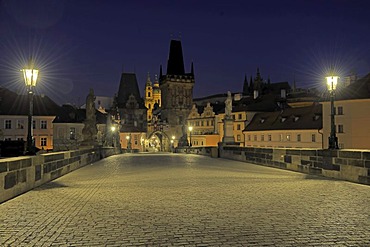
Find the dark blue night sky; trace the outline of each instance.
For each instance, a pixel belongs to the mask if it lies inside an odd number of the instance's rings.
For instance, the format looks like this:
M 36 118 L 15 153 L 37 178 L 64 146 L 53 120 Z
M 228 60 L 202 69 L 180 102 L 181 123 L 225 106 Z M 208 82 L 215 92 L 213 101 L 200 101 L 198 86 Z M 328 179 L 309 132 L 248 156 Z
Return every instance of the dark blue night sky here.
M 272 82 L 288 81 L 302 87 L 316 87 L 323 84 L 323 78 L 328 69 L 333 65 L 342 78 L 352 72 L 362 76 L 370 72 L 370 1 L 342 0 L 326 1 L 322 0 L 262 1 L 132 1 L 108 0 L 104 1 L 82 0 L 0 0 L 0 85 L 21 92 L 24 88 L 19 71 L 31 55 L 41 71 L 41 79 L 37 87 L 37 92 L 46 94 L 59 103 L 69 102 L 79 104 L 83 103 L 90 88 L 94 88 L 96 96 L 112 96 L 118 91 L 120 72 L 136 72 L 142 91 L 149 71 L 154 80 L 154 74 L 158 74 L 160 63 L 166 68 L 170 39 L 181 37 L 183 48 L 186 70 L 190 72 L 190 63 L 194 62 L 196 81 L 193 96 L 198 97 L 229 91 L 237 92 L 241 91 L 245 74 L 254 77 L 258 66 L 264 79 L 270 78 Z

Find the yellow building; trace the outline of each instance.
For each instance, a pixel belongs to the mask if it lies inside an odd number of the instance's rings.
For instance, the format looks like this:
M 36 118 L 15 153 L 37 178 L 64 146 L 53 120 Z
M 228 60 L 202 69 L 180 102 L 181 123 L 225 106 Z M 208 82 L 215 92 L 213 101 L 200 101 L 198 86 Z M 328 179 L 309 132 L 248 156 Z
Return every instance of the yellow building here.
M 370 73 L 368 75 L 352 83 L 338 92 L 336 98 L 334 106 L 336 115 L 335 114 L 336 133 L 338 140 L 339 148 L 346 149 L 370 149 L 370 102 Z M 324 147 L 328 149 L 328 138 L 330 134 L 331 126 L 330 113 L 331 115 L 330 106 L 330 101 L 322 102 L 323 106 L 323 121 L 324 143 Z
M 189 143 L 191 142 L 191 146 L 217 146 L 219 141 L 219 135 L 217 132 L 217 127 L 215 119 L 216 114 L 213 109 L 213 105 L 212 107 L 209 101 L 205 107 L 198 107 L 194 103 L 192 108 L 187 121 L 187 125 L 192 128 L 191 132 L 188 127 L 188 131 Z
M 157 107 L 161 107 L 161 89 L 160 91 L 157 75 L 155 75 L 155 80 L 153 85 L 150 78 L 150 74 L 148 73 L 147 81 L 145 87 L 145 106 L 148 110 L 147 111 L 147 118 L 148 128 L 150 132 L 152 130 L 151 125 L 153 117 L 153 111 L 156 103 Z
M 322 148 L 323 141 L 322 122 L 322 106 L 319 104 L 312 104 L 310 107 L 289 108 L 279 111 L 260 113 L 255 114 L 252 120 L 243 132 L 245 137 L 245 147 L 290 148 Z

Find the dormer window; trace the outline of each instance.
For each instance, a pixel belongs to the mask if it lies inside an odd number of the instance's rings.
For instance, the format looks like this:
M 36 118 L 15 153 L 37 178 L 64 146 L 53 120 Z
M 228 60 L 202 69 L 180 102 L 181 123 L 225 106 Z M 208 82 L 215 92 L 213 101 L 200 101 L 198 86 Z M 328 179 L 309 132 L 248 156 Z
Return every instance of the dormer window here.
M 293 119 L 294 122 L 297 122 L 299 120 L 299 116 L 294 116 Z
M 265 121 L 264 117 L 263 119 L 262 117 L 260 120 L 260 123 L 264 123 Z
M 315 115 L 314 117 L 314 121 L 317 121 L 320 117 L 320 115 Z
M 286 121 L 286 117 L 282 117 L 281 120 L 282 123 Z

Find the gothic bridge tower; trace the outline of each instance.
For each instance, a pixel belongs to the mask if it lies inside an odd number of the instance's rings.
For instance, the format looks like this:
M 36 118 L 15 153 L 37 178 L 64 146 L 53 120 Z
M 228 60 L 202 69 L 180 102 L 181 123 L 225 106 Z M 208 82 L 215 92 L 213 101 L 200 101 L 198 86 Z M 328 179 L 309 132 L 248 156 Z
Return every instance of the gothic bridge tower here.
M 161 121 L 168 126 L 166 131 L 167 136 L 175 136 L 177 140 L 186 133 L 186 121 L 191 111 L 193 99 L 193 89 L 195 81 L 194 78 L 194 73 L 193 62 L 191 65 L 191 72 L 186 74 L 184 64 L 181 41 L 177 40 L 171 40 L 169 55 L 167 66 L 167 72 L 164 76 L 162 72 L 162 66 L 160 69 L 160 76 L 159 81 L 161 92 L 162 101 L 161 108 Z

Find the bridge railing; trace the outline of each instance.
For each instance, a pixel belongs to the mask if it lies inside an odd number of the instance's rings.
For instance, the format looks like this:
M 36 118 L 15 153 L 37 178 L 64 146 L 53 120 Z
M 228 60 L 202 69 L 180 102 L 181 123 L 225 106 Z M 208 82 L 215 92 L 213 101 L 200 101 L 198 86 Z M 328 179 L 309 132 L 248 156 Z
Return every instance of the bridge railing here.
M 91 149 L 85 149 L 70 151 L 47 153 L 34 156 L 24 156 L 2 159 L 0 159 L 0 203 L 15 197 L 23 193 L 61 176 L 81 167 L 106 157 L 116 154 L 117 150 L 113 148 L 93 148 Z

